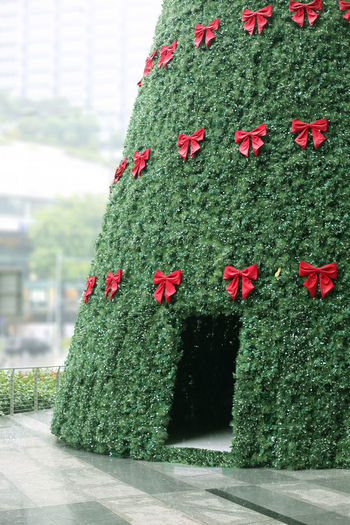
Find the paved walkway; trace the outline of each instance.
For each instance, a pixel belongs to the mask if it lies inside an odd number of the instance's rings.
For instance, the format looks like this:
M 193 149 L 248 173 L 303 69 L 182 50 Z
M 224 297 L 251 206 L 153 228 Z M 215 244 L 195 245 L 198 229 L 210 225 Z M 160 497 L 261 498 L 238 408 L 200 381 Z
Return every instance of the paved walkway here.
M 270 469 L 232 469 L 204 468 L 113 458 L 75 450 L 59 444 L 49 431 L 51 411 L 42 411 L 37 413 L 21 414 L 10 417 L 0 417 L 0 525 L 66 525 L 70 524 L 89 525 L 133 524 L 137 525 L 254 524 L 270 525 L 279 523 L 321 525 L 341 525 L 350 524 L 350 470 L 290 471 L 277 471 Z

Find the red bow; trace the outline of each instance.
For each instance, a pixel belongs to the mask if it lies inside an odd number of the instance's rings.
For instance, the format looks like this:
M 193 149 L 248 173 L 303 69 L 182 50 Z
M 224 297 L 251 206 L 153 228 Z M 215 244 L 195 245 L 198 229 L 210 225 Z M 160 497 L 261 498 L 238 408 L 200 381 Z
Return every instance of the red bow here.
M 344 10 L 348 10 L 342 17 L 350 23 L 350 3 L 349 1 L 339 0 L 339 8 L 341 11 Z
M 127 156 L 119 165 L 116 170 L 114 177 L 113 183 L 117 183 L 119 180 L 125 169 L 127 165 Z
M 159 285 L 153 295 L 160 305 L 162 300 L 164 290 L 165 292 L 165 297 L 167 302 L 170 303 L 171 296 L 175 294 L 176 290 L 174 284 L 180 285 L 182 275 L 181 270 L 175 271 L 166 276 L 162 272 L 157 270 L 154 276 L 154 283 Z
M 295 22 L 302 28 L 304 21 L 305 10 L 306 10 L 307 16 L 310 26 L 312 26 L 319 15 L 319 13 L 317 13 L 313 10 L 322 10 L 322 0 L 314 0 L 306 4 L 301 3 L 294 0 L 290 0 L 289 8 L 289 12 L 296 12 L 291 19 Z
M 177 145 L 180 149 L 178 152 L 181 157 L 186 160 L 190 142 L 191 144 L 190 158 L 193 158 L 194 154 L 201 148 L 197 141 L 203 140 L 205 131 L 204 132 L 204 128 L 200 128 L 190 136 L 183 134 L 179 134 Z
M 160 69 L 163 64 L 164 68 L 173 57 L 173 53 L 175 50 L 177 46 L 177 40 L 175 40 L 172 44 L 168 46 L 162 45 L 160 51 L 160 59 L 158 63 L 158 68 Z
M 256 280 L 258 275 L 257 268 L 257 264 L 252 264 L 254 265 L 249 266 L 242 270 L 238 270 L 232 266 L 226 266 L 224 271 L 223 278 L 226 279 L 234 279 L 227 285 L 226 289 L 234 301 L 236 296 L 238 288 L 239 278 L 241 275 L 242 279 L 242 298 L 245 299 L 254 287 L 250 280 L 251 279 Z
M 118 283 L 121 281 L 122 273 L 121 269 L 119 269 L 116 274 L 111 273 L 113 272 L 108 272 L 107 277 L 106 275 L 106 280 L 105 299 L 107 299 L 108 294 L 110 289 L 111 291 L 110 296 L 110 300 L 112 300 L 114 294 L 117 290 L 118 286 Z
M 215 34 L 211 31 L 213 30 L 217 30 L 219 26 L 219 18 L 218 18 L 214 20 L 209 24 L 210 25 L 205 26 L 198 24 L 196 25 L 195 30 L 195 37 L 196 37 L 194 41 L 195 46 L 198 48 L 203 38 L 205 32 L 206 32 L 205 41 L 207 47 L 209 47 L 209 44 L 211 40 L 215 38 Z
M 331 279 L 335 279 L 337 276 L 337 263 L 332 263 L 328 264 L 322 267 L 314 267 L 307 262 L 301 261 L 299 268 L 299 276 L 308 276 L 307 280 L 303 284 L 309 291 L 312 297 L 314 297 L 316 292 L 317 282 L 317 274 L 319 274 L 320 283 L 320 287 L 322 298 L 334 287 L 334 285 Z
M 157 52 L 157 47 L 150 56 L 146 58 L 146 61 L 144 70 L 143 74 L 143 78 L 147 76 L 153 68 L 153 59 L 155 56 Z M 136 84 L 140 87 L 142 82 L 142 79 Z
M 89 301 L 88 300 L 89 297 L 92 293 L 93 285 L 94 287 L 97 278 L 95 277 L 97 276 L 89 276 L 86 283 L 87 287 L 85 292 L 84 295 L 84 301 L 85 303 Z
M 249 139 L 251 136 L 252 142 L 253 153 L 257 156 L 259 148 L 265 143 L 258 137 L 266 135 L 266 126 L 264 123 L 249 132 L 243 131 L 235 131 L 235 143 L 243 142 L 242 143 L 239 148 L 240 152 L 248 158 L 248 154 L 250 145 Z
M 254 12 L 244 8 L 242 15 L 242 20 L 246 22 L 243 26 L 243 29 L 247 30 L 250 35 L 254 34 L 253 33 L 256 21 L 257 20 L 259 35 L 267 23 L 268 22 L 265 16 L 270 17 L 272 16 L 272 5 L 269 5 L 259 10 Z
M 298 136 L 296 137 L 295 142 L 305 149 L 307 143 L 308 137 L 308 130 L 311 129 L 315 148 L 317 149 L 322 142 L 326 139 L 322 133 L 318 130 L 327 131 L 327 120 L 323 119 L 317 120 L 311 123 L 307 123 L 300 121 L 296 119 L 293 119 L 291 129 L 292 133 L 300 132 Z
M 137 175 L 137 173 L 140 178 L 142 170 L 145 168 L 146 162 L 145 164 L 145 160 L 148 160 L 150 152 L 150 148 L 147 148 L 143 153 L 135 152 L 134 155 L 134 166 L 132 170 L 132 174 L 135 179 Z

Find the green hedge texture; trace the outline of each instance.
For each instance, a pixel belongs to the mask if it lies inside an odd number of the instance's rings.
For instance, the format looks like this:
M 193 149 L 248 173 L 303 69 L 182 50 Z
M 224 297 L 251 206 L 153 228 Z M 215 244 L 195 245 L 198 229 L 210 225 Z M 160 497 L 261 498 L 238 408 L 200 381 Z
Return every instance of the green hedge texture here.
M 191 463 L 248 467 L 305 468 L 350 467 L 349 441 L 350 229 L 350 144 L 349 26 L 335 1 L 326 1 L 319 17 L 311 28 L 305 18 L 303 29 L 291 20 L 287 0 L 274 0 L 273 13 L 261 35 L 242 30 L 242 8 L 257 10 L 264 6 L 260 1 L 165 0 L 151 49 L 179 40 L 173 58 L 164 69 L 153 68 L 140 87 L 126 138 L 123 157 L 128 155 L 129 165 L 111 193 L 89 273 L 98 277 L 94 291 L 87 304 L 82 302 L 51 429 L 61 439 L 75 447 L 139 459 L 187 461 Z M 183 351 L 181 335 L 189 316 L 236 316 L 240 324 L 232 418 L 233 434 L 231 453 L 186 449 L 170 449 L 165 447 L 178 365 Z M 318 267 L 336 261 L 339 273 L 333 290 L 322 301 L 319 288 L 313 300 L 297 273 L 300 259 Z M 243 301 L 239 294 L 234 302 L 226 291 L 222 273 L 226 264 L 241 268 L 257 263 L 259 275 L 249 296 Z M 328 121 L 325 141 L 316 151 L 310 134 L 305 151 L 295 143 L 291 128 L 292 118 L 308 122 L 325 117 Z M 153 276 L 157 268 L 166 274 L 181 268 L 183 279 L 169 305 L 154 301 Z M 236 129 L 251 130 L 264 122 L 268 131 L 257 158 L 251 148 L 248 160 L 239 153 L 233 137 Z M 178 154 L 177 140 L 179 133 L 189 134 L 204 126 L 206 135 L 196 156 L 184 162 Z M 208 50 L 203 41 L 198 50 L 193 44 L 195 24 L 207 25 L 218 16 L 221 24 Z M 134 180 L 131 174 L 133 151 L 142 151 L 151 146 L 151 154 L 141 178 Z M 104 299 L 106 273 L 123 269 L 123 279 L 112 302 Z

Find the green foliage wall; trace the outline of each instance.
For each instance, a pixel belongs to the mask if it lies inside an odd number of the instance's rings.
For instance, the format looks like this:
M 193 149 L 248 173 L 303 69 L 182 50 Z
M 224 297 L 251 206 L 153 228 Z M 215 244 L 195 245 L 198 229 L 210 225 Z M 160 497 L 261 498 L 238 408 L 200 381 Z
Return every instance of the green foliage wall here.
M 53 421 L 53 433 L 72 445 L 100 452 L 149 459 L 173 459 L 200 463 L 303 468 L 316 467 L 349 466 L 349 441 L 350 225 L 349 144 L 350 136 L 349 27 L 335 1 L 327 1 L 313 28 L 305 21 L 303 29 L 292 21 L 286 0 L 273 1 L 273 14 L 261 35 L 250 36 L 242 27 L 242 8 L 260 9 L 261 1 L 165 0 L 152 48 L 179 40 L 172 62 L 160 70 L 156 66 L 142 82 L 125 142 L 124 154 L 131 162 L 133 153 L 151 147 L 151 157 L 141 178 L 134 180 L 131 175 L 132 162 L 113 189 L 96 246 L 90 274 L 97 274 L 97 285 L 88 303 L 82 304 Z M 227 454 L 188 450 L 168 450 L 164 446 L 178 362 L 182 356 L 181 333 L 185 318 L 195 315 L 238 315 L 241 325 L 233 411 L 233 449 Z M 313 300 L 297 275 L 300 259 L 317 266 L 337 261 L 339 273 L 334 290 L 321 300 L 319 289 Z M 241 268 L 257 263 L 260 275 L 247 299 L 231 300 L 221 276 L 227 263 Z M 305 152 L 296 144 L 290 130 L 293 117 L 308 123 L 322 117 L 328 120 L 327 140 L 316 151 L 310 137 Z M 153 274 L 158 268 L 167 274 L 180 267 L 184 276 L 170 305 L 160 305 L 153 299 Z M 243 157 L 234 143 L 235 129 L 250 130 L 265 121 L 268 132 L 258 156 Z M 204 126 L 207 135 L 194 159 L 182 162 L 176 144 L 179 132 L 189 134 Z M 209 49 L 202 43 L 198 50 L 193 44 L 195 24 L 207 24 L 218 17 L 221 24 Z M 113 302 L 104 300 L 105 275 L 122 267 L 124 277 Z M 282 268 L 279 278 L 274 276 L 278 266 Z

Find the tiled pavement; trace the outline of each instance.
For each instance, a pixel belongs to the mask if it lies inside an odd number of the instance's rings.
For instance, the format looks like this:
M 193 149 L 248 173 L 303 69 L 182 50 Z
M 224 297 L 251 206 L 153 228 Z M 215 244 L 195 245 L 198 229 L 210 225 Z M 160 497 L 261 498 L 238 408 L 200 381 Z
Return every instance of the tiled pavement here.
M 231 469 L 205 468 L 159 463 L 138 462 L 126 459 L 113 458 L 75 450 L 58 443 L 48 430 L 52 411 L 42 411 L 37 413 L 21 414 L 10 417 L 0 417 L 0 525 L 66 525 L 70 524 L 89 525 L 133 524 L 137 525 L 254 524 L 272 525 L 277 523 L 320 525 L 341 525 L 350 524 L 350 471 L 340 470 L 296 471 L 277 471 L 269 469 Z

